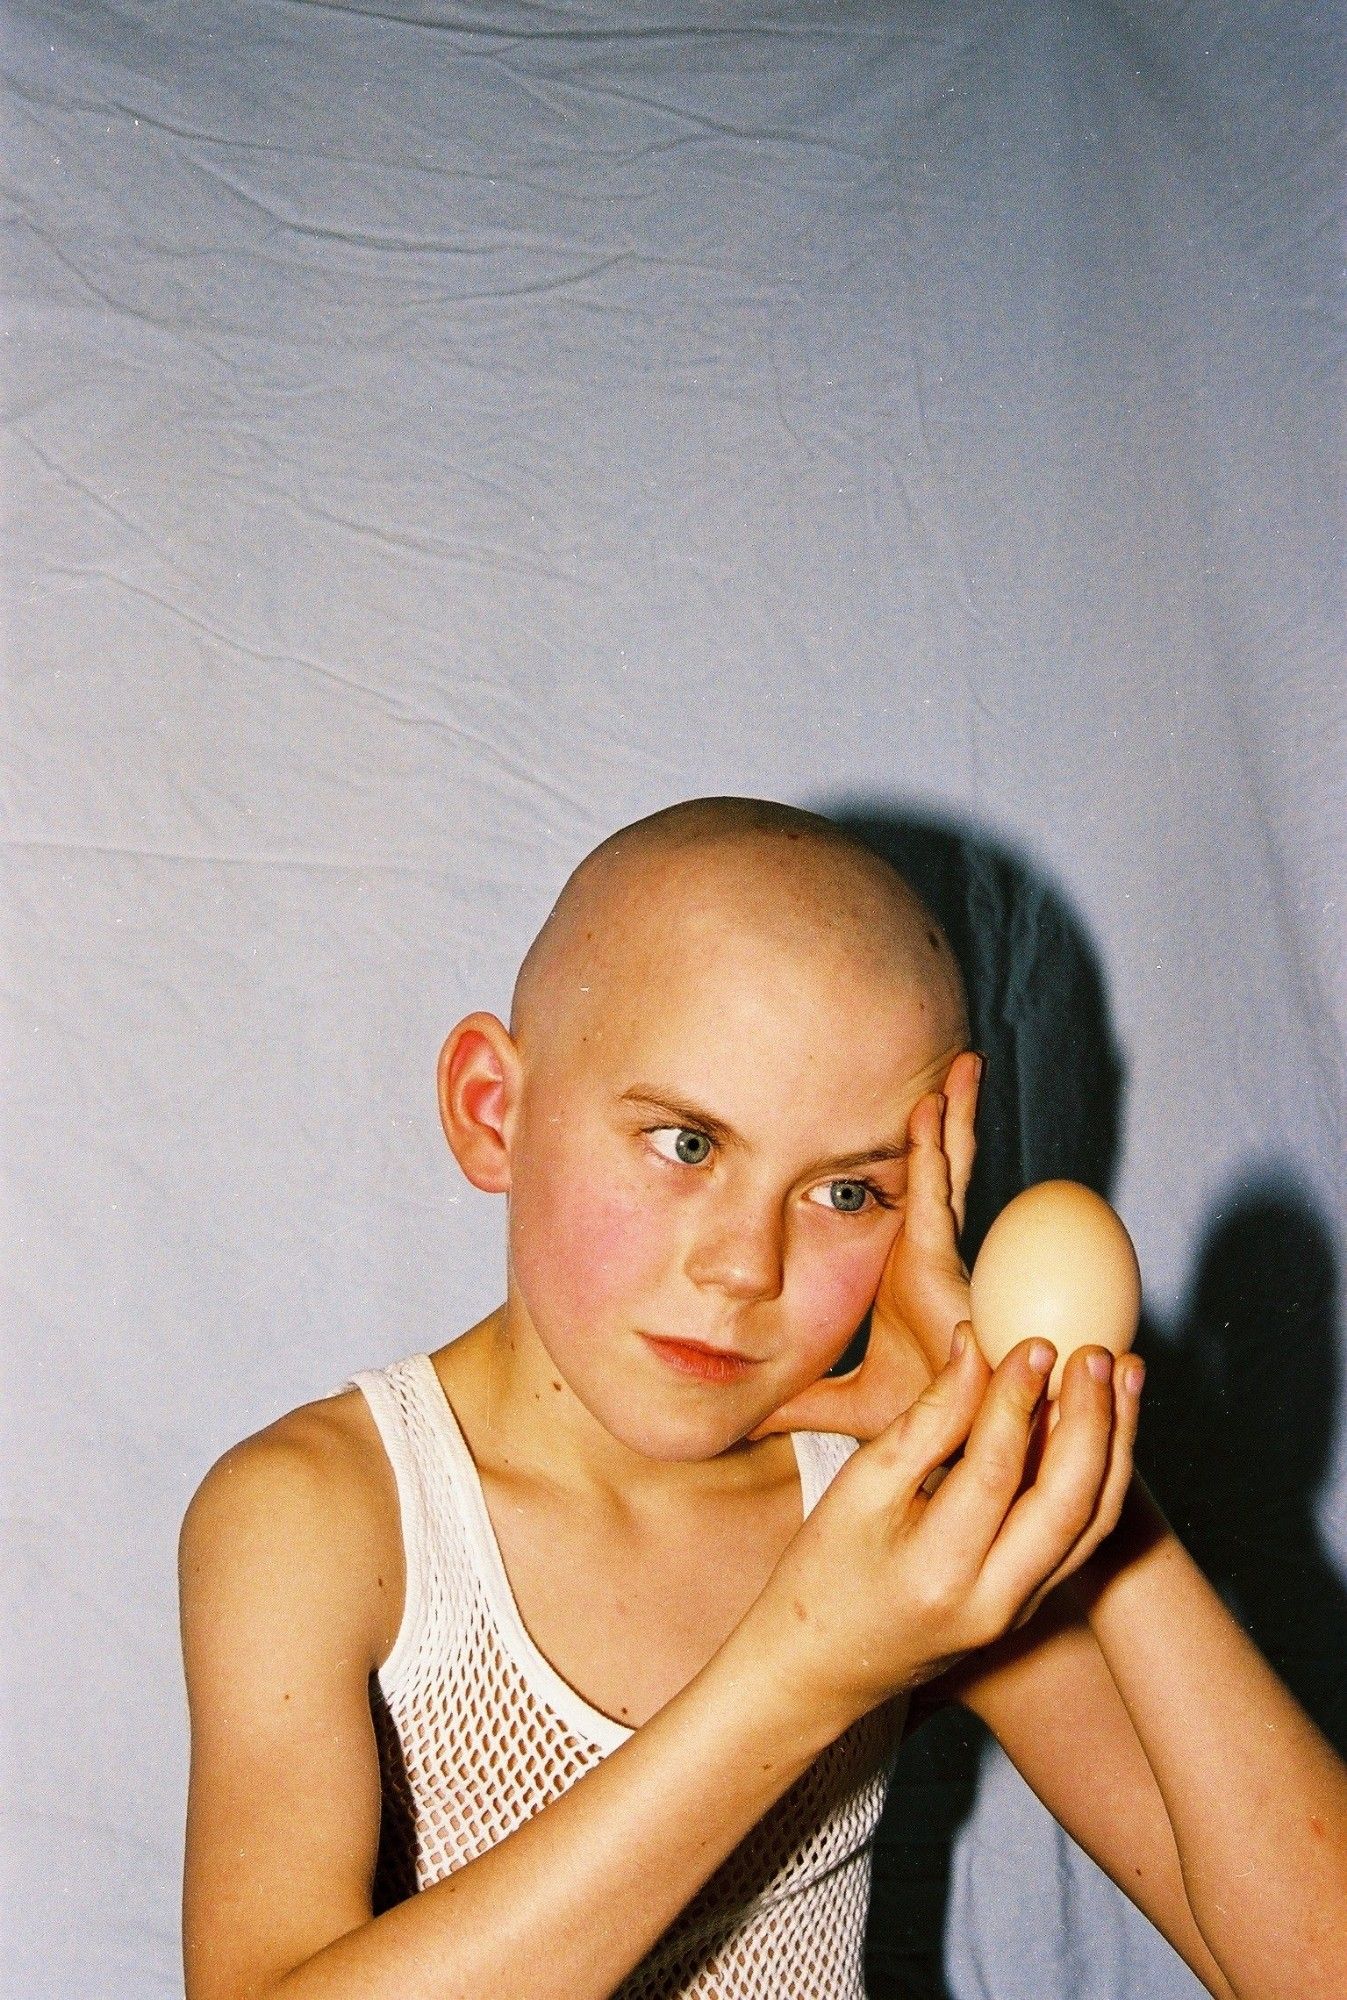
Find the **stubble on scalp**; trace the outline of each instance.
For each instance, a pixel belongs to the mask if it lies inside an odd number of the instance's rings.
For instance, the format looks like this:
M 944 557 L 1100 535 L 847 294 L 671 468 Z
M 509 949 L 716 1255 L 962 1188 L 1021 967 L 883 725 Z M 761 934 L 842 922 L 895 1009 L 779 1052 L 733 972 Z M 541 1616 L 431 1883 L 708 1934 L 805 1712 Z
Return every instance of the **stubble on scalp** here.
M 845 830 L 820 815 L 768 800 L 712 797 L 681 802 L 635 822 L 605 839 L 573 872 L 521 964 L 511 1007 L 510 1030 L 526 1059 L 570 1035 L 577 1022 L 625 995 L 680 935 L 705 938 L 709 926 L 733 927 L 816 963 L 821 955 L 920 995 L 938 1041 L 951 1049 L 967 1045 L 967 997 L 957 962 L 938 921 L 895 868 Z

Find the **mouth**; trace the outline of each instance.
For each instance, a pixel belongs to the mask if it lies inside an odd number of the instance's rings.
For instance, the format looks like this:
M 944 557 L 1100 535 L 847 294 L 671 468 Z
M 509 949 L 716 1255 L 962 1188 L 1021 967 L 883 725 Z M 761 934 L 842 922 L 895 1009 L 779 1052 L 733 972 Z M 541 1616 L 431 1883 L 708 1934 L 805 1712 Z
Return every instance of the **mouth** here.
M 760 1363 L 754 1358 L 702 1343 L 641 1334 L 643 1341 L 666 1365 L 676 1372 L 708 1382 L 728 1383 L 740 1380 Z

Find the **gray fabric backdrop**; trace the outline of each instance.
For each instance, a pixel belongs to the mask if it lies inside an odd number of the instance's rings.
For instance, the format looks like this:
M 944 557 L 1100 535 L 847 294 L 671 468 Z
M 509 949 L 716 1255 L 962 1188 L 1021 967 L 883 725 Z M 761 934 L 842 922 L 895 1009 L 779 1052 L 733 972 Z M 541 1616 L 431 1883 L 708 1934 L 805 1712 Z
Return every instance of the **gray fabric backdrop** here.
M 192 1488 L 225 1445 L 361 1367 L 442 1342 L 498 1297 L 501 1214 L 456 1180 L 433 1111 L 435 1051 L 460 1012 L 506 1005 L 513 968 L 571 864 L 614 825 L 683 795 L 743 790 L 851 816 L 907 859 L 963 940 L 995 1073 L 981 1214 L 1026 1177 L 1075 1170 L 1111 1192 L 1136 1235 L 1147 1280 L 1152 1478 L 1183 1529 L 1321 1721 L 1346 1737 L 1347 1452 L 1342 1426 L 1343 1048 L 1341 596 L 1339 10 L 1313 4 L 831 4 L 818 0 L 536 5 L 108 4 L 7 7 L 6 606 L 6 1970 L 15 1996 L 134 2000 L 179 1991 L 177 1907 L 186 1742 L 173 1593 L 175 1530 Z M 950 1727 L 916 1738 L 887 1816 L 872 1932 L 873 1992 L 1026 2000 L 1179 2000 L 1195 1983 L 991 1752 Z

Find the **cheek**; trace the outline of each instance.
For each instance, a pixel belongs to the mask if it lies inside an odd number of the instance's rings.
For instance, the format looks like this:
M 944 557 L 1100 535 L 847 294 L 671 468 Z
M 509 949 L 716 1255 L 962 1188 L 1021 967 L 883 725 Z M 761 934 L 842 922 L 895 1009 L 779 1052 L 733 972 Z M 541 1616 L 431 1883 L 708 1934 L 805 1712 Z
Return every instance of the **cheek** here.
M 640 1200 L 636 1189 L 615 1184 L 606 1176 L 597 1190 L 573 1172 L 540 1161 L 524 1180 L 516 1179 L 510 1202 L 510 1252 L 515 1276 L 536 1325 L 580 1329 L 593 1324 L 606 1308 L 634 1299 L 658 1276 L 667 1247 L 648 1202 Z
M 791 1281 L 791 1319 L 799 1331 L 798 1352 L 815 1377 L 832 1365 L 853 1336 L 874 1299 L 889 1250 L 896 1234 L 895 1227 L 843 1245 L 812 1243 L 802 1247 Z

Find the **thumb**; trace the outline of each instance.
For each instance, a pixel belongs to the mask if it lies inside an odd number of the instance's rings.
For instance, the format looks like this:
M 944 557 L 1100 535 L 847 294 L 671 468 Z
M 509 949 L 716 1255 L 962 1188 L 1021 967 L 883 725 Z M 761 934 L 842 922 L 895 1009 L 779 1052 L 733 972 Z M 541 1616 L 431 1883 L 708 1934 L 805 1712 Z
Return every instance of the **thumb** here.
M 859 1366 L 840 1377 L 826 1377 L 808 1386 L 782 1404 L 748 1434 L 751 1442 L 778 1433 L 807 1430 L 857 1435 L 854 1425 L 858 1415 L 855 1385 L 862 1370 Z

